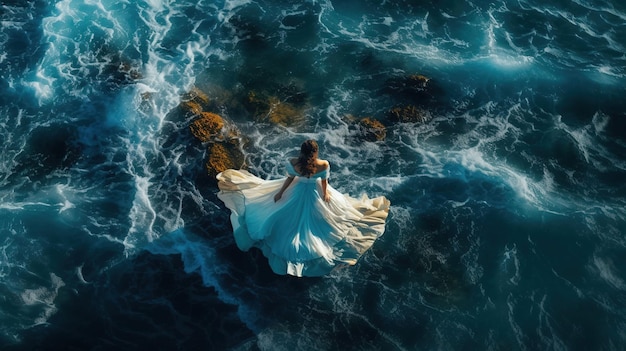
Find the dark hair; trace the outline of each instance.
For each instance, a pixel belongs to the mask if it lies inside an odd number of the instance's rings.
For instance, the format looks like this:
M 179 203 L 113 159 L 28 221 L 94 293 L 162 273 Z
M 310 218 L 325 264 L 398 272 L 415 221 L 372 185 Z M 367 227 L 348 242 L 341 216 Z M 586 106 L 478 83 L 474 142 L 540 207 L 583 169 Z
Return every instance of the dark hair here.
M 313 156 L 319 149 L 317 142 L 314 140 L 307 140 L 302 143 L 299 158 L 298 156 L 297 164 L 300 169 L 300 173 L 304 176 L 309 176 L 316 173 L 316 165 Z

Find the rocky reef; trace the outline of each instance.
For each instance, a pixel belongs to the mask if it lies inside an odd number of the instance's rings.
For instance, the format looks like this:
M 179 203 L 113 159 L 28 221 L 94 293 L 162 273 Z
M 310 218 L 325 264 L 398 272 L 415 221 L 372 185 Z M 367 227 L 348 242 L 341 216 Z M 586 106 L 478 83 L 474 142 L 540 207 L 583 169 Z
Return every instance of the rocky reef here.
M 281 83 L 274 81 L 267 81 L 261 84 L 257 76 L 246 80 L 250 84 L 228 87 L 211 84 L 193 88 L 182 97 L 178 110 L 184 115 L 192 137 L 206 147 L 205 168 L 208 175 L 213 179 L 220 172 L 230 168 L 240 169 L 247 167 L 244 149 L 247 138 L 238 131 L 237 123 L 251 121 L 273 124 L 289 128 L 297 128 L 305 123 L 307 116 L 306 112 L 310 105 L 309 96 L 302 84 L 297 84 L 293 82 Z M 345 116 L 352 136 L 361 142 L 384 142 L 390 127 L 398 123 L 411 123 L 420 124 L 429 122 L 432 118 L 430 108 L 441 92 L 429 77 L 417 74 L 410 74 L 393 77 L 382 81 L 378 93 L 382 93 L 390 107 L 373 115 L 363 117 Z
M 202 142 L 208 142 L 220 136 L 222 132 L 224 125 L 224 121 L 222 117 L 214 113 L 210 112 L 203 112 L 203 111 L 199 113 L 197 118 L 193 120 L 190 126 L 191 133 L 199 140 Z
M 208 175 L 214 178 L 218 173 L 228 169 L 242 169 L 245 165 L 245 157 L 241 150 L 238 139 L 231 139 L 226 141 L 212 143 L 208 145 L 207 154 L 208 156 L 205 165 Z
M 372 142 L 381 141 L 385 140 L 386 136 L 386 128 L 384 124 L 377 120 L 371 117 L 366 117 L 359 120 L 357 124 L 359 132 L 358 134 L 363 140 Z
M 185 96 L 179 107 L 183 113 L 192 118 L 189 128 L 192 135 L 200 142 L 207 145 L 207 150 L 205 162 L 205 167 L 209 176 L 213 178 L 220 172 L 230 168 L 235 168 L 237 169 L 245 167 L 245 157 L 242 148 L 242 138 L 238 130 L 235 125 L 218 114 L 210 111 L 214 106 L 214 101 L 204 92 L 196 88 L 194 88 Z
M 385 117 L 389 123 L 426 123 L 432 119 L 432 115 L 431 111 L 438 108 L 443 91 L 431 78 L 418 74 L 410 74 L 390 78 L 386 80 L 381 90 L 383 94 L 389 96 L 394 105 L 386 113 Z
M 424 123 L 428 122 L 431 118 L 430 112 L 414 105 L 401 105 L 392 108 L 388 111 L 386 116 L 390 122 L 408 123 Z
M 396 98 L 408 100 L 415 104 L 425 105 L 434 101 L 443 93 L 437 85 L 431 78 L 418 74 L 408 74 L 394 77 L 387 79 L 382 89 L 383 93 L 395 96 Z
M 250 91 L 248 94 L 245 105 L 257 121 L 267 121 L 271 123 L 289 127 L 301 124 L 305 119 L 304 110 L 303 106 L 299 106 L 287 100 L 283 100 L 274 95 L 268 95 L 254 91 Z

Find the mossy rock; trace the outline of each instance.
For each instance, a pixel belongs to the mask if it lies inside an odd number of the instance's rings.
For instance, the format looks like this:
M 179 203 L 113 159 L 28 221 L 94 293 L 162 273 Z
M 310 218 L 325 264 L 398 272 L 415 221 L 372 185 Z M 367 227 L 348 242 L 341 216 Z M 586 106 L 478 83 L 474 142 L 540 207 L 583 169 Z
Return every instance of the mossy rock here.
M 272 123 L 281 125 L 286 126 L 293 126 L 302 123 L 304 120 L 304 110 L 290 103 L 279 100 L 277 97 L 270 97 L 269 100 L 270 109 L 267 114 L 266 118 Z
M 247 96 L 246 106 L 253 115 L 255 119 L 263 121 L 268 121 L 271 123 L 289 127 L 300 124 L 305 120 L 304 107 L 282 100 L 276 96 L 265 96 L 254 91 L 250 91 Z
M 245 107 L 255 116 L 262 115 L 266 114 L 270 108 L 269 102 L 266 97 L 260 94 L 255 91 L 250 91 L 247 95 L 245 103 Z
M 239 169 L 243 167 L 245 158 L 240 146 L 242 139 L 236 126 L 233 122 L 216 113 L 216 105 L 220 96 L 229 96 L 227 92 L 219 96 L 195 87 L 182 96 L 182 100 L 178 107 L 171 115 L 175 122 L 174 130 L 169 131 L 175 136 L 167 140 L 172 143 L 179 141 L 175 133 L 179 132 L 179 128 L 189 128 L 188 130 L 195 139 L 202 143 L 208 144 L 206 157 L 203 162 L 210 178 L 214 180 L 218 173 L 230 168 Z
M 405 81 L 410 86 L 421 89 L 427 89 L 429 83 L 431 79 L 423 75 L 415 74 L 408 76 Z
M 404 76 L 391 78 L 386 81 L 385 89 L 389 92 L 416 93 L 421 93 L 428 92 L 431 87 L 431 79 L 423 75 L 417 74 L 413 74 Z
M 186 113 L 188 113 L 194 115 L 198 115 L 203 112 L 203 108 L 198 102 L 191 100 L 187 101 L 184 101 L 179 105 L 182 110 Z
M 202 142 L 207 142 L 214 138 L 215 136 L 220 135 L 224 126 L 224 121 L 222 117 L 214 113 L 208 112 L 201 112 L 198 118 L 191 122 L 190 128 L 191 132 L 196 138 Z
M 138 66 L 128 61 L 124 61 L 122 62 L 121 62 L 118 69 L 120 73 L 124 74 L 127 79 L 129 79 L 133 81 L 143 78 L 143 76 L 140 71 Z
M 194 86 L 195 87 L 192 87 L 190 91 L 185 94 L 184 99 L 190 101 L 194 101 L 201 104 L 208 105 L 210 101 L 209 96 L 204 91 L 199 88 Z
M 434 104 L 445 94 L 439 85 L 432 79 L 423 75 L 417 74 L 411 74 L 392 78 L 386 80 L 382 88 L 382 92 L 389 95 L 394 98 L 408 104 L 417 104 L 422 106 Z
M 227 169 L 239 169 L 243 168 L 245 164 L 245 160 L 243 152 L 240 150 L 238 138 L 225 141 L 213 143 L 209 146 L 207 151 L 208 157 L 205 165 L 209 176 L 214 177 L 219 173 L 224 171 Z
M 280 100 L 287 102 L 297 107 L 303 107 L 307 105 L 309 99 L 308 95 L 304 89 L 295 83 L 281 85 L 277 90 L 277 95 Z
M 233 93 L 219 86 L 213 85 L 201 89 L 198 87 L 194 87 L 189 91 L 181 96 L 181 101 L 182 100 L 179 106 L 183 112 L 191 114 L 198 114 L 202 112 L 216 112 L 221 111 L 225 108 L 229 109 L 232 108 L 240 108 L 240 102 L 234 97 Z
M 101 68 L 98 72 L 99 80 L 106 88 L 114 90 L 127 85 L 136 83 L 139 79 L 143 78 L 141 71 L 141 65 L 136 61 L 119 53 L 118 50 L 105 44 L 99 47 L 95 52 L 95 59 L 101 64 Z
M 387 117 L 390 121 L 394 122 L 407 123 L 423 123 L 427 122 L 432 118 L 429 112 L 413 105 L 405 105 L 403 106 L 398 106 L 391 109 L 387 112 Z
M 383 141 L 386 137 L 386 127 L 379 121 L 370 117 L 365 117 L 358 122 L 359 129 L 360 131 L 360 135 L 367 141 L 375 142 L 376 141 Z
M 53 124 L 49 126 L 41 126 L 32 130 L 24 147 L 22 152 L 16 156 L 12 173 L 26 176 L 31 180 L 40 180 L 57 170 L 69 169 L 80 157 L 82 149 L 77 141 L 78 133 L 75 126 L 68 124 Z

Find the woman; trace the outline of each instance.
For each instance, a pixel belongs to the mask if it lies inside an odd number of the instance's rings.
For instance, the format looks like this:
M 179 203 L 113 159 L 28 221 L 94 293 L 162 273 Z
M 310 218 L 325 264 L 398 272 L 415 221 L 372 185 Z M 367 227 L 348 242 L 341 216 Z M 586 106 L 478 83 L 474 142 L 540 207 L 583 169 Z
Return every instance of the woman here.
M 236 243 L 241 250 L 246 251 L 252 247 L 259 247 L 266 256 L 273 271 L 278 274 L 288 274 L 296 276 L 321 276 L 342 265 L 354 265 L 362 254 L 383 234 L 390 203 L 384 196 L 370 199 L 365 196 L 358 200 L 340 193 L 328 184 L 330 169 L 329 162 L 318 158 L 318 144 L 313 140 L 307 140 L 302 144 L 299 157 L 286 161 L 287 178 L 265 181 L 244 170 L 227 170 L 217 175 L 219 191 L 218 196 L 231 211 L 231 222 Z

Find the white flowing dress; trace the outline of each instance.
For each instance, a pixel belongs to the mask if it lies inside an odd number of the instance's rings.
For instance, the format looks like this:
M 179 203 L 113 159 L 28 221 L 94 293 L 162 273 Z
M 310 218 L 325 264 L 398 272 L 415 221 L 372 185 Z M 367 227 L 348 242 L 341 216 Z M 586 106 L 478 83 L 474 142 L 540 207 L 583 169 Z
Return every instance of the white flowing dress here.
M 370 199 L 364 194 L 360 200 L 341 193 L 327 184 L 330 201 L 324 202 L 321 180 L 329 178 L 330 169 L 323 170 L 309 177 L 300 176 L 288 161 L 286 164 L 288 176 L 294 177 L 290 186 L 285 190 L 281 199 L 275 203 L 274 196 L 281 188 L 286 179 L 264 180 L 244 170 L 229 169 L 217 175 L 219 191 L 217 195 L 231 211 L 230 217 L 237 246 L 244 252 L 253 247 L 259 247 L 268 260 L 273 271 L 278 274 L 288 274 L 296 276 L 320 276 L 326 274 L 336 267 L 342 265 L 354 265 L 364 252 L 384 233 L 390 202 L 383 196 Z

